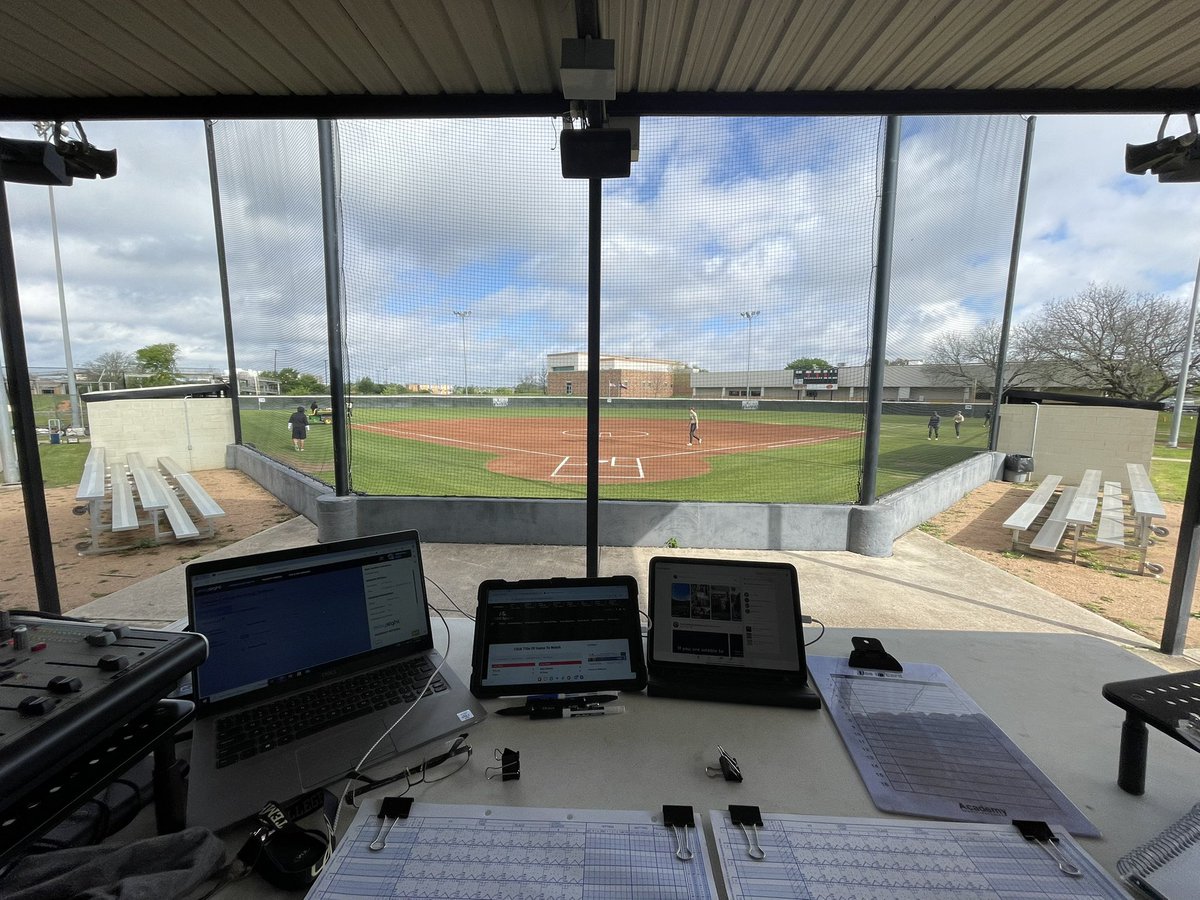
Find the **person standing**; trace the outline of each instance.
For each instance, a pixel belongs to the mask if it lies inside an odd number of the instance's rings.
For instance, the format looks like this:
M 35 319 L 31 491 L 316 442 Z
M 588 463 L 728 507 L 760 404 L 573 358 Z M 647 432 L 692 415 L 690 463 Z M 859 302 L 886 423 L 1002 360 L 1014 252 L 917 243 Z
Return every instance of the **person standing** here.
M 934 410 L 928 421 L 928 435 L 927 439 L 937 441 L 939 438 L 940 416 L 936 410 Z
M 303 452 L 308 428 L 308 419 L 303 406 L 298 406 L 295 412 L 290 416 L 289 423 L 294 449 L 299 452 Z
M 966 420 L 961 410 L 958 410 L 953 418 L 953 422 L 956 440 L 961 437 L 961 425 Z
M 697 433 L 698 425 L 698 417 L 695 408 L 691 407 L 689 410 L 689 423 L 688 446 L 692 446 L 693 440 L 698 444 L 702 444 L 702 440 Z

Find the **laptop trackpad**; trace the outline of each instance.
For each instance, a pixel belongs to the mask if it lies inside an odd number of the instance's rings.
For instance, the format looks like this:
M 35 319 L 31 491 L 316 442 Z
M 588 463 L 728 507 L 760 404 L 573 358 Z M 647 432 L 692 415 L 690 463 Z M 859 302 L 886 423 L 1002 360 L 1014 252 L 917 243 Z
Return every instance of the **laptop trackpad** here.
M 363 756 L 390 724 L 384 717 L 371 715 L 333 728 L 325 735 L 315 739 L 295 752 L 303 790 L 308 790 L 328 784 L 345 776 L 348 771 L 358 765 Z M 364 769 L 396 755 L 395 748 L 390 738 L 382 741 L 363 765 Z

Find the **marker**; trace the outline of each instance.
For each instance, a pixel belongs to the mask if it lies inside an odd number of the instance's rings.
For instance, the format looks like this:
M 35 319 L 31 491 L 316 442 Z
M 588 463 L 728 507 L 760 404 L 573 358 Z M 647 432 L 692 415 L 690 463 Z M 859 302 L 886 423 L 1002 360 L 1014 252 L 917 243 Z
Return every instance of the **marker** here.
M 591 705 L 584 707 L 577 707 L 564 709 L 561 715 L 565 718 L 613 715 L 623 714 L 626 711 L 624 705 L 612 705 L 608 706 L 596 705 Z

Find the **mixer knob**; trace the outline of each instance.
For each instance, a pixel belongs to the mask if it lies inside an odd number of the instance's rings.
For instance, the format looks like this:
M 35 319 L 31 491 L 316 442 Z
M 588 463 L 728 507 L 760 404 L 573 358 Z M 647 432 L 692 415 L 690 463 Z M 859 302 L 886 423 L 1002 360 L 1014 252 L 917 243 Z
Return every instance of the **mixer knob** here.
M 23 625 L 18 625 L 13 628 L 13 648 L 18 651 L 29 650 L 30 640 L 27 626 Z
M 122 624 L 109 624 L 104 626 L 104 631 L 114 634 L 118 639 L 127 637 L 129 630 L 129 626 Z
M 53 709 L 56 702 L 53 698 L 41 696 L 28 696 L 19 703 L 18 710 L 20 715 L 27 716 L 41 716 Z
M 54 693 L 65 694 L 78 692 L 82 690 L 82 682 L 80 678 L 57 675 L 50 679 L 47 685 L 48 689 Z
M 104 656 L 99 659 L 98 664 L 100 670 L 116 672 L 126 669 L 129 665 L 129 661 L 127 657 L 123 655 L 114 655 L 110 654 Z
M 114 633 L 107 631 L 101 631 L 86 635 L 87 644 L 97 647 L 101 647 L 110 645 L 116 643 L 118 637 Z

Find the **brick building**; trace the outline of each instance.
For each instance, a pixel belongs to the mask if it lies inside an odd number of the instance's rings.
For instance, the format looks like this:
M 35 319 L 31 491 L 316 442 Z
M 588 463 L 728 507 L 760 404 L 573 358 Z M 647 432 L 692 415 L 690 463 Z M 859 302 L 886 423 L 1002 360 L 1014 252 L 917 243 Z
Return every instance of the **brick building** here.
M 603 397 L 636 397 L 669 398 L 675 396 L 691 396 L 690 369 L 684 364 L 677 361 L 626 356 L 600 355 L 600 392 Z M 588 361 L 586 352 L 566 352 L 547 355 L 546 393 L 551 396 L 587 396 Z

